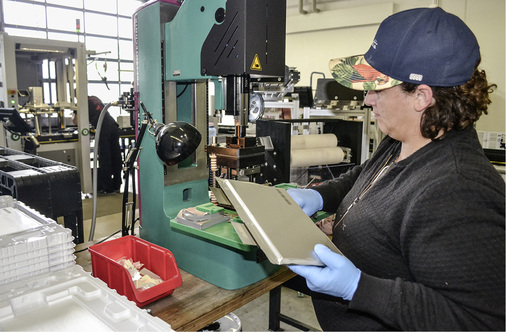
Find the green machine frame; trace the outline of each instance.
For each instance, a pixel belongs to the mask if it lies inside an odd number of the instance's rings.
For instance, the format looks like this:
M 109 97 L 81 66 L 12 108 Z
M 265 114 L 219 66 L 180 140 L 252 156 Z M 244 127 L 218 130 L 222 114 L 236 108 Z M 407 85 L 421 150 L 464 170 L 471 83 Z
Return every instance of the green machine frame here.
M 153 135 L 145 135 L 141 145 L 142 151 L 139 157 L 140 236 L 144 239 L 167 248 L 172 251 L 180 268 L 202 279 L 225 289 L 236 289 L 249 285 L 274 273 L 280 267 L 271 264 L 266 260 L 257 263 L 258 247 L 243 244 L 230 223 L 222 223 L 204 230 L 198 230 L 172 221 L 181 209 L 195 206 L 209 202 L 208 186 L 209 172 L 204 141 L 194 155 L 179 165 L 168 167 L 161 162 L 156 153 Z M 192 124 L 207 138 L 207 86 L 209 80 L 219 83 L 219 77 L 202 76 L 200 64 L 201 47 L 210 30 L 216 23 L 216 13 L 225 8 L 227 0 L 185 0 L 181 6 L 174 0 L 166 0 L 146 4 L 134 14 L 135 56 L 134 62 L 135 80 L 135 94 L 137 102 L 142 101 L 155 120 L 161 122 L 184 121 Z M 219 84 L 215 84 L 218 95 L 221 88 Z M 215 105 L 217 109 L 223 105 Z

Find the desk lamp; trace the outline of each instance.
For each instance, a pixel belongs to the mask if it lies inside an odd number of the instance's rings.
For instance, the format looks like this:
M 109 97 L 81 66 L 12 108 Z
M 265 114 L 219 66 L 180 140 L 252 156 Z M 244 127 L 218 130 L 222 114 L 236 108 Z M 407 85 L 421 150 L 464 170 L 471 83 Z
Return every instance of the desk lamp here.
M 193 125 L 181 121 L 177 121 L 166 124 L 156 122 L 146 108 L 141 100 L 139 103 L 144 112 L 144 119 L 138 134 L 135 146 L 131 148 L 124 162 L 124 177 L 125 181 L 123 205 L 122 228 L 122 235 L 128 235 L 128 230 L 125 219 L 125 207 L 128 196 L 128 179 L 130 174 L 133 174 L 134 164 L 138 157 L 141 150 L 140 146 L 146 130 L 155 137 L 155 148 L 158 156 L 162 162 L 168 166 L 173 166 L 183 161 L 193 154 L 201 142 L 202 135 Z M 93 240 L 96 221 L 97 170 L 97 157 L 94 158 L 93 181 L 93 203 L 92 222 L 90 232 L 89 241 Z M 103 120 L 110 106 L 118 106 L 121 102 L 117 101 L 106 105 L 99 116 L 95 138 L 96 140 L 95 145 L 97 148 L 100 137 L 100 131 Z M 133 235 L 134 222 L 130 226 Z M 135 187 L 134 189 L 134 205 L 135 203 Z

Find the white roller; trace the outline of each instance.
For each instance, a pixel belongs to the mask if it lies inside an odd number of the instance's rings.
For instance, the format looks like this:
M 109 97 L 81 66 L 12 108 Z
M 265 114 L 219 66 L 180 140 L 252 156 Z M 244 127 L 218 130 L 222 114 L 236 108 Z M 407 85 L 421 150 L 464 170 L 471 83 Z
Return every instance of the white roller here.
M 322 148 L 331 147 L 335 147 L 339 144 L 337 138 L 332 132 L 327 134 L 302 135 L 297 135 L 291 136 L 291 150 L 306 149 Z
M 345 152 L 339 147 L 328 147 L 326 148 L 312 149 L 308 149 L 292 150 L 290 160 L 290 167 L 294 168 L 297 167 L 305 167 L 317 165 L 335 164 L 343 162 L 345 156 Z

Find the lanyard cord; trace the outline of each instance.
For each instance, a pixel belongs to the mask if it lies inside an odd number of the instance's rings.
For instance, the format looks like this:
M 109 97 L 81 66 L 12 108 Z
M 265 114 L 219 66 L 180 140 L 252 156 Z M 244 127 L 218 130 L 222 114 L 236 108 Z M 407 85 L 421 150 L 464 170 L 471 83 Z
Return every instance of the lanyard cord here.
M 364 190 L 357 196 L 346 210 L 338 222 L 334 223 L 333 230 L 340 224 L 351 209 L 352 207 L 356 205 L 365 194 L 374 184 L 385 172 L 391 165 L 390 160 L 393 158 L 394 154 L 391 154 L 379 171 L 375 174 L 373 178 Z

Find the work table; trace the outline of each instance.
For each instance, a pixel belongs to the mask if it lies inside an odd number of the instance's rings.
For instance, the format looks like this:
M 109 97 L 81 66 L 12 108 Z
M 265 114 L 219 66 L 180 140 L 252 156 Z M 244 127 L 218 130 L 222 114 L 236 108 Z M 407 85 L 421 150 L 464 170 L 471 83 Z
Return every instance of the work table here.
M 276 273 L 251 285 L 235 290 L 227 290 L 214 285 L 192 275 L 180 269 L 183 282 L 181 287 L 176 288 L 173 294 L 149 304 L 142 308 L 151 310 L 151 314 L 158 317 L 168 323 L 175 331 L 196 331 L 200 329 L 264 294 L 278 287 L 296 275 L 285 267 L 281 267 Z M 80 251 L 94 244 L 89 242 L 76 245 L 76 263 L 82 266 L 85 271 L 92 272 L 91 259 L 88 250 Z

